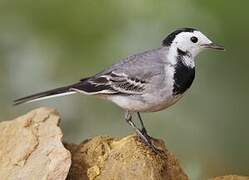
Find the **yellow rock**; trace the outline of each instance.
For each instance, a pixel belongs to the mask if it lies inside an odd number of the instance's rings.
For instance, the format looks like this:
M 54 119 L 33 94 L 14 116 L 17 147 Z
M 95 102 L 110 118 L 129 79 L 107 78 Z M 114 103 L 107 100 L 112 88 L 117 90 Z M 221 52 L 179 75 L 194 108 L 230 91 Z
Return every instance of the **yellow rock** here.
M 121 139 L 117 139 L 105 136 L 96 137 L 85 141 L 79 145 L 65 145 L 72 152 L 72 166 L 67 180 L 89 180 L 87 179 L 96 180 L 187 180 L 188 178 L 180 166 L 174 155 L 169 152 L 165 147 L 163 141 L 158 140 L 154 140 L 154 143 L 163 151 L 158 155 L 157 155 L 141 143 L 136 136 L 132 135 Z

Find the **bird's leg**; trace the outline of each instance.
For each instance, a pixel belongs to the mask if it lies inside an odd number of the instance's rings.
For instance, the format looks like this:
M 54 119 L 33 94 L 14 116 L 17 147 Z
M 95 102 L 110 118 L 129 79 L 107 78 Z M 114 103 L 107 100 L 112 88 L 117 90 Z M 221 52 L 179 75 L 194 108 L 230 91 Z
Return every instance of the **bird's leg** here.
M 125 119 L 128 124 L 135 130 L 137 134 L 142 134 L 141 130 L 138 128 L 132 120 L 132 116 L 130 112 L 126 111 L 125 114 Z
M 141 115 L 138 111 L 137 113 L 138 117 L 142 128 L 141 131 L 146 138 L 147 136 L 147 139 L 150 139 L 150 142 L 152 138 L 148 133 L 143 122 Z
M 139 137 L 143 142 L 146 145 L 150 147 L 153 151 L 157 153 L 158 151 L 154 145 L 152 143 L 149 136 L 144 134 L 143 133 L 135 124 L 132 120 L 132 116 L 130 112 L 128 111 L 126 111 L 125 115 L 125 119 L 128 124 L 134 129 Z M 146 133 L 146 130 L 145 131 Z
M 148 136 L 148 134 L 143 122 L 142 118 L 139 112 L 137 112 L 138 117 L 142 128 L 141 131 L 143 134 Z

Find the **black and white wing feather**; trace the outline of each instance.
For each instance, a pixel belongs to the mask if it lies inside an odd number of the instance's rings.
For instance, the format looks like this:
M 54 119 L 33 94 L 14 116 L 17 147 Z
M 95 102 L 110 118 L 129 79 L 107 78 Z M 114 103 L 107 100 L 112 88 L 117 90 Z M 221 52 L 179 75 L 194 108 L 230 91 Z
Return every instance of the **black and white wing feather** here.
M 142 94 L 145 89 L 146 84 L 147 82 L 143 80 L 139 79 L 135 77 L 130 77 L 124 73 L 120 74 L 114 73 L 115 72 L 111 72 L 106 74 L 105 74 L 87 79 L 83 79 L 78 85 L 71 88 L 73 90 L 81 92 L 87 94 L 116 94 L 129 95 Z

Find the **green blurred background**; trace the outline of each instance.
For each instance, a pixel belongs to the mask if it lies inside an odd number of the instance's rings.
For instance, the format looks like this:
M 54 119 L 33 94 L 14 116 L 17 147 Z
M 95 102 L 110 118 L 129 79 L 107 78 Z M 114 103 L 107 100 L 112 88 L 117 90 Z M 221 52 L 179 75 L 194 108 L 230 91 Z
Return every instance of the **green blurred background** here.
M 118 60 L 131 54 L 160 46 L 162 39 L 169 33 L 179 27 L 196 27 L 216 42 L 225 46 L 228 51 L 224 52 L 205 51 L 197 59 L 197 74 L 192 88 L 183 99 L 174 106 L 166 110 L 157 113 L 143 114 L 147 128 L 152 136 L 164 139 L 169 150 L 175 153 L 189 176 L 194 180 L 225 174 L 232 174 L 249 175 L 249 120 L 248 116 L 249 96 L 249 71 L 248 47 L 249 37 L 249 1 L 243 0 L 232 1 L 222 0 L 181 0 L 177 1 L 173 0 L 128 0 L 124 1 L 110 0 L 77 0 L 73 1 L 53 0 L 32 1 L 28 0 L 0 0 L 0 105 L 1 109 L 0 120 L 11 119 L 32 109 L 42 106 L 48 106 L 56 108 L 62 116 L 61 125 L 64 131 L 64 140 L 78 143 L 86 138 L 98 135 L 108 135 L 122 137 L 133 132 L 123 120 L 122 110 L 110 103 L 95 98 L 78 95 L 65 97 L 14 107 L 11 100 L 33 93 L 76 82 L 83 77 L 94 74 Z

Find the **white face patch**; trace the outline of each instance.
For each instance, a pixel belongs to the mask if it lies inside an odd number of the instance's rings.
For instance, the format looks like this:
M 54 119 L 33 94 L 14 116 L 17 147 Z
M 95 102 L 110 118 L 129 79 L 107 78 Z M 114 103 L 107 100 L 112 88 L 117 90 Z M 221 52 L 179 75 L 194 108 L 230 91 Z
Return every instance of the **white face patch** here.
M 191 32 L 182 32 L 176 35 L 176 36 L 171 45 L 171 50 L 179 48 L 181 50 L 185 52 L 189 52 L 194 58 L 200 52 L 203 50 L 203 47 L 200 46 L 203 44 L 208 44 L 212 42 L 203 34 L 199 31 L 195 31 Z M 198 41 L 192 41 L 191 38 L 194 38 Z

